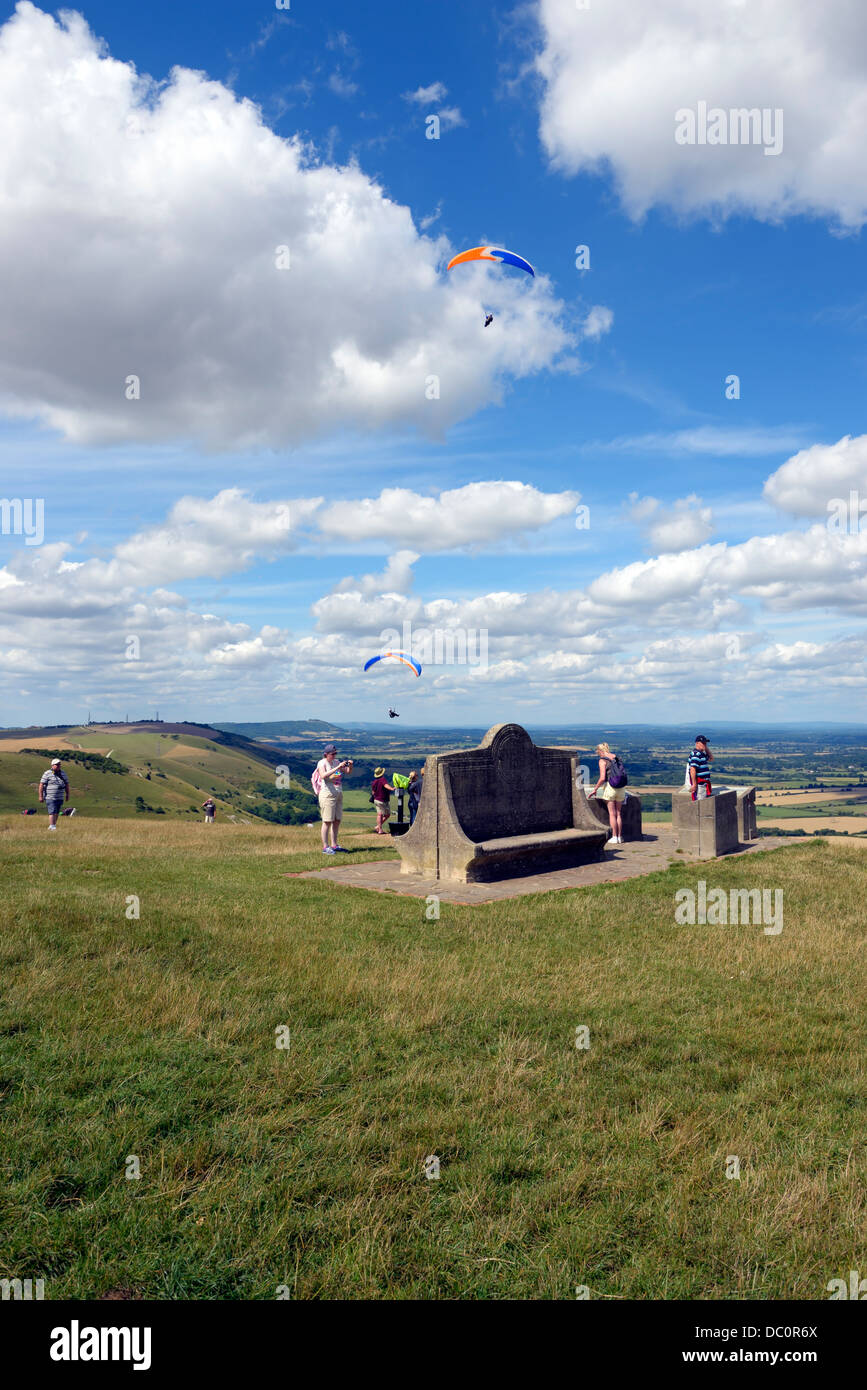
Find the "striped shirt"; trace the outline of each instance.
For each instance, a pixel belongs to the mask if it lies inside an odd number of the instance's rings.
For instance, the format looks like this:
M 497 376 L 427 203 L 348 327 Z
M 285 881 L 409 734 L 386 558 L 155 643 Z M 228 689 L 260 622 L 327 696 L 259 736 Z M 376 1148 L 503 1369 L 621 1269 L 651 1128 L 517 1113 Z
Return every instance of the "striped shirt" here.
M 41 784 L 45 789 L 45 801 L 62 800 L 68 788 L 68 779 L 62 770 L 55 771 L 49 768 L 42 776 Z
M 690 756 L 688 766 L 696 770 L 696 778 L 697 782 L 710 781 L 710 767 L 707 752 L 703 749 L 695 748 Z

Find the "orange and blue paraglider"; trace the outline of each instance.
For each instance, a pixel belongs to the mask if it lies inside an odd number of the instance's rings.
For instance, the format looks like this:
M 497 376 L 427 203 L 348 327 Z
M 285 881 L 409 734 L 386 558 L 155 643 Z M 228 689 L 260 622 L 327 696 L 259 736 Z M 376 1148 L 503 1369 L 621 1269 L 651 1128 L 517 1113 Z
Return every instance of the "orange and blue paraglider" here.
M 377 663 L 384 660 L 390 659 L 395 660 L 404 664 L 414 671 L 416 677 L 420 677 L 422 669 L 420 663 L 407 653 L 398 651 L 387 651 L 371 658 L 365 663 L 364 668 L 365 672 Z
M 460 253 L 449 262 L 446 268 L 447 272 L 458 265 L 476 261 L 491 261 L 513 266 L 523 270 L 535 277 L 535 272 L 531 264 L 524 258 L 511 251 L 501 248 L 490 246 L 479 246 Z

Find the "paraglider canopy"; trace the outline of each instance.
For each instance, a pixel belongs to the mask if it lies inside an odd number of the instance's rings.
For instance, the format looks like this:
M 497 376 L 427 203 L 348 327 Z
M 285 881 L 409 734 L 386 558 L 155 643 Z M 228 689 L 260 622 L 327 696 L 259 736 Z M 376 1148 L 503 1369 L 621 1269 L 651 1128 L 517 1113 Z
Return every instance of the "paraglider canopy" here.
M 414 671 L 416 677 L 420 677 L 422 669 L 420 663 L 407 653 L 398 651 L 387 651 L 370 658 L 364 665 L 365 672 L 377 663 L 389 659 L 395 660 L 407 666 Z
M 476 261 L 491 261 L 514 266 L 525 271 L 535 277 L 535 272 L 532 266 L 526 259 L 507 249 L 489 246 L 480 246 L 466 250 L 453 257 L 446 267 L 447 272 L 458 265 Z

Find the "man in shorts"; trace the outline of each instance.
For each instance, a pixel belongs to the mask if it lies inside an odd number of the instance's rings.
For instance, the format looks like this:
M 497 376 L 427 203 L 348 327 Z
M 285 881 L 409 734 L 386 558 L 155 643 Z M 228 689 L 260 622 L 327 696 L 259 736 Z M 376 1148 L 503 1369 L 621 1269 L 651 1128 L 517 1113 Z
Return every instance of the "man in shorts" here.
M 69 781 L 62 769 L 60 759 L 55 757 L 51 762 L 50 768 L 43 774 L 39 784 L 39 801 L 45 803 L 49 818 L 49 831 L 57 831 L 57 817 L 61 810 L 64 800 L 68 801 L 70 793 Z
M 216 805 L 213 799 L 209 797 L 202 805 L 205 815 L 205 824 L 214 824 Z

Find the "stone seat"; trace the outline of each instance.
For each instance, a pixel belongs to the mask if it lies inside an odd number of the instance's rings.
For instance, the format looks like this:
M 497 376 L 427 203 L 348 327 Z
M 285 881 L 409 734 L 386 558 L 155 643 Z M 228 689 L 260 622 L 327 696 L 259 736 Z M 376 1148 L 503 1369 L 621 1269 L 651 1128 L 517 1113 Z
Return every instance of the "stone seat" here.
M 574 850 L 587 850 L 595 857 L 599 847 L 599 836 L 596 830 L 570 828 L 538 834 L 526 834 L 496 838 L 470 845 L 472 857 L 466 867 L 471 881 L 485 882 L 488 874 L 496 872 L 497 877 L 508 877 L 510 866 L 515 864 L 515 874 L 525 874 L 528 860 L 531 855 L 534 868 L 542 871 L 559 867 L 570 867 L 574 865 Z
M 607 832 L 598 825 L 577 782 L 577 758 L 564 749 L 537 747 L 522 727 L 512 724 L 492 727 L 478 748 L 434 755 L 426 761 L 423 791 L 415 824 L 396 844 L 402 859 L 401 872 L 460 882 L 483 882 L 570 867 L 603 859 Z
M 527 834 L 503 837 L 482 842 L 474 845 L 478 853 L 489 854 L 525 848 L 533 848 L 550 844 L 553 848 L 557 845 L 579 840 L 589 840 L 595 843 L 598 839 L 598 833 L 594 830 L 570 828 L 538 834 Z

